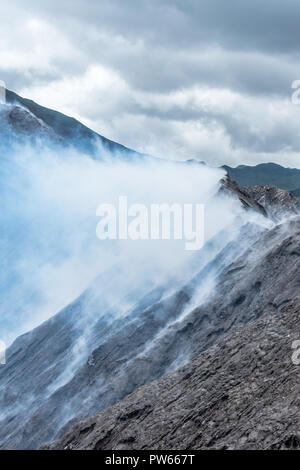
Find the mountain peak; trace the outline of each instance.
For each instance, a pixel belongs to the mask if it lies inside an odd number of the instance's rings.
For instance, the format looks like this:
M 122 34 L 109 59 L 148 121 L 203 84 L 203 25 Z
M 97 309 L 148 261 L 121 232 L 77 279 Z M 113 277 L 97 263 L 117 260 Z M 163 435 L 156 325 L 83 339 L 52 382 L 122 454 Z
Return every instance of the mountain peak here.
M 54 134 L 67 143 L 71 144 L 78 148 L 86 150 L 93 154 L 97 151 L 97 142 L 99 142 L 108 150 L 112 152 L 123 153 L 139 156 L 143 156 L 141 154 L 109 139 L 93 131 L 83 124 L 74 118 L 67 116 L 60 112 L 47 108 L 36 103 L 32 100 L 21 97 L 13 91 L 7 90 L 6 93 L 6 99 L 7 103 L 27 110 L 41 122 L 50 129 L 51 129 Z

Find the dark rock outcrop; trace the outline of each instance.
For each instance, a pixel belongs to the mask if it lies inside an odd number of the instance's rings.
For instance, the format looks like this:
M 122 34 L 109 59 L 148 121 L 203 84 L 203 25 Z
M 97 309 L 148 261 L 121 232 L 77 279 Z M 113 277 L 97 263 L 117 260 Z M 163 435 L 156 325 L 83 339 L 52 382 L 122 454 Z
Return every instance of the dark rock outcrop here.
M 300 199 L 287 191 L 274 186 L 253 186 L 246 189 L 242 188 L 227 175 L 221 180 L 220 192 L 223 192 L 232 194 L 238 197 L 245 209 L 251 209 L 277 222 L 284 218 L 286 218 L 300 213 Z
M 220 192 L 227 193 L 236 196 L 240 200 L 242 204 L 245 209 L 252 209 L 256 211 L 264 216 L 268 216 L 264 206 L 257 201 L 253 196 L 244 189 L 238 185 L 235 181 L 230 178 L 227 174 L 221 181 Z
M 17 105 L 1 105 L 0 110 L 0 131 L 2 140 L 9 140 L 11 137 L 14 141 L 18 141 L 18 138 L 24 138 L 32 140 L 39 138 L 45 138 L 56 143 L 63 143 L 63 139 L 54 132 L 52 128 L 39 119 L 28 110 Z
M 254 186 L 252 187 L 248 187 L 246 191 L 249 196 L 256 201 L 259 205 L 263 206 L 268 216 L 275 220 L 280 220 L 280 218 L 300 213 L 300 199 L 290 193 L 275 186 Z

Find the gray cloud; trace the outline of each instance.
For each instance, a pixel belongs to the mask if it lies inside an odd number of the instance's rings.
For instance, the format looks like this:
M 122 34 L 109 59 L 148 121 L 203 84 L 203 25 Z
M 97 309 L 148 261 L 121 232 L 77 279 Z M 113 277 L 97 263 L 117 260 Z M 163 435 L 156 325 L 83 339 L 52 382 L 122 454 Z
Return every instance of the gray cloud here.
M 296 154 L 299 150 L 299 109 L 289 103 L 291 92 L 291 82 L 299 77 L 298 24 L 300 5 L 296 0 L 249 1 L 229 0 L 225 2 L 213 0 L 104 0 L 100 1 L 67 0 L 63 2 L 44 0 L 31 0 L 25 3 L 20 0 L 12 0 L 1 5 L 1 16 L 9 19 L 1 26 L 0 57 L 0 76 L 10 87 L 44 104 L 76 116 L 95 129 L 108 137 L 141 150 L 173 158 L 198 158 L 219 163 L 237 163 L 275 160 L 285 164 L 297 164 Z
M 287 0 L 283 3 L 279 0 L 253 1 L 228 0 L 224 2 L 217 0 L 133 0 L 126 3 L 122 0 L 102 0 L 101 2 L 80 0 L 64 0 L 64 2 L 49 2 L 49 0 L 30 0 L 26 6 L 26 11 L 35 14 L 48 15 L 65 25 L 75 21 L 84 22 L 89 26 L 94 25 L 113 34 L 126 36 L 133 41 L 138 37 L 147 42 L 175 48 L 196 48 L 207 43 L 217 43 L 222 44 L 227 48 L 238 50 L 259 50 L 273 53 L 297 51 L 298 25 L 300 6 L 298 0 Z M 23 8 L 23 0 L 15 0 L 13 4 Z

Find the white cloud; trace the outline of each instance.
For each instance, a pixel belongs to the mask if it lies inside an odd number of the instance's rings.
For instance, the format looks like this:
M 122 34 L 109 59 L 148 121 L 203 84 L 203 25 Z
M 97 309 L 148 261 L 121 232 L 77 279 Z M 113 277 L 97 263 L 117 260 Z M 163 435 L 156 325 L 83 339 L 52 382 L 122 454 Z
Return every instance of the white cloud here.
M 293 46 L 293 29 L 280 30 L 280 42 L 269 43 L 265 36 L 275 37 L 275 30 L 264 9 L 265 35 L 255 17 L 258 6 L 255 2 L 247 3 L 243 10 L 234 3 L 235 11 L 241 21 L 232 27 L 232 19 L 223 8 L 216 8 L 205 0 L 136 2 L 125 5 L 121 2 L 86 3 L 81 0 L 63 2 L 31 1 L 26 5 L 18 0 L 5 3 L 2 9 L 3 16 L 11 18 L 11 22 L 3 22 L 0 37 L 0 77 L 7 82 L 8 87 L 44 105 L 72 115 L 102 135 L 136 149 L 164 157 L 183 159 L 196 158 L 218 164 L 224 163 L 235 164 L 264 161 L 276 161 L 286 165 L 297 163 L 297 153 L 300 149 L 299 138 L 299 108 L 290 104 L 291 82 L 298 78 L 298 52 Z M 293 26 L 293 18 L 275 0 L 273 15 L 275 24 L 278 19 Z M 289 0 L 295 9 L 297 4 Z

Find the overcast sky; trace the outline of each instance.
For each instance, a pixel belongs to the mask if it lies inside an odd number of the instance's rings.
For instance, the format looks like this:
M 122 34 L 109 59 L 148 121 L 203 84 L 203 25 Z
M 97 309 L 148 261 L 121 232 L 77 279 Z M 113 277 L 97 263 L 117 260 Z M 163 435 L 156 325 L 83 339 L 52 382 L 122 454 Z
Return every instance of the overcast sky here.
M 1 0 L 0 48 L 0 79 L 4 80 L 9 88 L 44 105 L 74 116 L 104 136 L 140 151 L 167 158 L 204 160 L 212 164 L 255 164 L 266 161 L 273 161 L 288 166 L 300 167 L 300 106 L 291 103 L 292 82 L 300 77 L 300 55 L 299 38 L 300 0 L 60 0 Z

